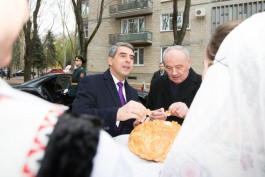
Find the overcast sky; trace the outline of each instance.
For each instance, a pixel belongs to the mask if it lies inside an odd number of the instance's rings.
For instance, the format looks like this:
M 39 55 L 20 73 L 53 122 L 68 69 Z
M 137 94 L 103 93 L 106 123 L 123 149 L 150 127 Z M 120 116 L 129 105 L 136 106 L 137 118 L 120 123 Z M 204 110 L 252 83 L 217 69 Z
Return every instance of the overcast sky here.
M 62 6 L 62 10 L 63 8 L 63 4 L 65 1 L 65 21 L 67 26 L 70 31 L 74 31 L 75 25 L 75 19 L 74 14 L 72 8 L 71 0 L 42 0 L 42 5 L 39 14 L 39 18 L 40 18 L 38 22 L 40 27 L 39 29 L 39 33 L 42 37 L 46 35 L 48 30 L 52 28 L 52 32 L 56 35 L 62 34 L 63 32 L 62 18 L 60 12 L 57 2 L 59 2 L 59 5 Z M 67 33 L 65 30 L 65 34 Z M 53 23 L 54 20 L 54 25 Z

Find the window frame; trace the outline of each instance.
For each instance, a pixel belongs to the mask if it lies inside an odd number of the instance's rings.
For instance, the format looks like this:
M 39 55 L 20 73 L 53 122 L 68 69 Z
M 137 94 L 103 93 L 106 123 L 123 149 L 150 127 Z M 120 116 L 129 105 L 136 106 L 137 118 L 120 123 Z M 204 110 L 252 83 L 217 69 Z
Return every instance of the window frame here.
M 141 17 L 137 17 L 121 19 L 121 26 L 120 24 L 121 28 L 120 33 L 123 34 L 139 33 L 147 31 L 146 30 L 146 21 L 145 16 L 139 16 Z M 144 28 L 140 29 L 141 25 L 140 24 L 140 20 L 142 20 L 143 27 Z M 133 29 L 136 27 L 137 27 L 137 29 Z
M 88 16 L 89 12 L 89 2 L 87 1 L 82 1 L 81 4 L 81 16 L 83 17 Z
M 263 1 L 244 2 L 233 4 L 225 5 L 221 5 L 212 7 L 211 12 L 211 28 L 212 32 L 220 25 L 226 23 L 227 21 L 240 20 L 244 20 L 248 18 L 257 13 L 261 12 L 265 12 L 265 0 L 261 0 Z
M 88 37 L 88 24 L 83 24 L 83 28 L 84 36 L 85 39 L 88 39 L 89 35 Z
M 134 61 L 134 66 L 144 66 L 144 47 L 137 47 L 139 48 L 134 48 L 134 56 L 135 54 Z M 140 50 L 142 50 L 142 63 L 140 63 Z M 137 60 L 136 62 L 135 64 L 135 60 Z
M 173 31 L 173 13 L 164 13 L 160 15 L 160 32 L 164 32 Z M 177 23 L 177 30 L 179 31 L 181 29 L 183 22 L 183 12 L 181 11 L 178 12 Z M 165 19 L 162 17 L 169 16 L 166 18 L 168 18 L 166 23 L 167 23 L 166 29 L 163 29 L 164 25 L 163 21 L 167 19 Z M 186 29 L 189 30 L 190 30 L 190 18 Z M 182 23 L 181 24 L 181 25 L 178 24 Z M 180 20 L 181 22 L 178 21 Z

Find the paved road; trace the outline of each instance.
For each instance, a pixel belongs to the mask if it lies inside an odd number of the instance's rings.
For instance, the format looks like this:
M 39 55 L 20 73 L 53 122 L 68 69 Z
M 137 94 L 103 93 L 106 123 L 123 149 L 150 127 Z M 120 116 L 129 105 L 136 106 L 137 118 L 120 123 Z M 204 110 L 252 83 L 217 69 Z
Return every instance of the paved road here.
M 22 76 L 16 76 L 18 77 L 13 77 L 9 80 L 6 80 L 6 77 L 3 78 L 5 81 L 11 85 L 16 85 L 20 84 L 24 82 L 24 77 Z

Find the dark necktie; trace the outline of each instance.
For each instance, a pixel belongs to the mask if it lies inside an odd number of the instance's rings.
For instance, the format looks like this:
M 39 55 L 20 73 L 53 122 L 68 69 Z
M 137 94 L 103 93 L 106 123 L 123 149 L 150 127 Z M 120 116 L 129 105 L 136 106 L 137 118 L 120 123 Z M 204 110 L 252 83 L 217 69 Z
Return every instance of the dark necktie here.
M 126 104 L 126 103 L 123 93 L 122 89 L 123 85 L 123 83 L 122 82 L 118 82 L 117 84 L 119 88 L 119 92 L 118 90 L 119 96 L 121 103 L 122 106 Z

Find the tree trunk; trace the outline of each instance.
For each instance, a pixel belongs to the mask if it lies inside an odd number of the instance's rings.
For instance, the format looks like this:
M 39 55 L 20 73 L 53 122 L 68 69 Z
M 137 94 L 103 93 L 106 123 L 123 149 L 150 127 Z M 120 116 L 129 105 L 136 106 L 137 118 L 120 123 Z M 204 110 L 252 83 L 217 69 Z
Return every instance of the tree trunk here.
M 178 10 L 178 0 L 173 0 L 173 17 L 172 21 L 173 25 L 173 31 L 174 41 L 173 45 L 181 45 L 185 36 L 187 27 L 189 20 L 189 14 L 191 2 L 191 0 L 185 0 L 185 6 L 183 14 L 182 26 L 180 30 L 178 32 L 177 28 L 177 24 Z
M 31 39 L 31 33 L 32 23 L 30 19 L 29 19 L 27 23 L 24 27 L 24 31 L 26 48 L 24 59 L 25 60 L 24 73 L 24 82 L 25 82 L 31 79 L 31 74 L 32 62 L 31 53 L 32 44 L 35 42 L 32 40 L 35 40 L 38 34 L 38 27 L 37 22 L 38 14 L 41 4 L 41 0 L 37 0 L 36 6 L 34 11 L 33 14 L 33 36 Z
M 87 54 L 87 48 L 90 43 L 94 37 L 98 30 L 100 26 L 102 21 L 102 17 L 104 8 L 104 0 L 102 0 L 101 3 L 99 15 L 98 21 L 97 25 L 87 41 L 85 41 L 85 54 Z
M 100 10 L 99 15 L 98 21 L 96 26 L 89 38 L 87 41 L 84 37 L 83 24 L 83 19 L 81 13 L 81 0 L 77 0 L 77 4 L 75 1 L 76 0 L 72 0 L 73 8 L 74 6 L 74 11 L 76 19 L 78 30 L 78 34 L 79 44 L 80 48 L 79 53 L 86 58 L 87 54 L 87 50 L 88 46 L 94 37 L 98 30 L 100 26 L 102 21 L 102 17 L 104 8 L 104 0 L 101 0 Z
M 23 31 L 24 29 L 25 41 L 25 53 L 24 58 L 25 62 L 24 69 L 24 82 L 30 80 L 30 76 L 28 75 L 27 71 L 31 71 L 30 70 L 32 63 L 30 56 L 31 40 L 31 33 L 32 23 L 30 19 L 29 19 L 25 26 L 24 25 Z

